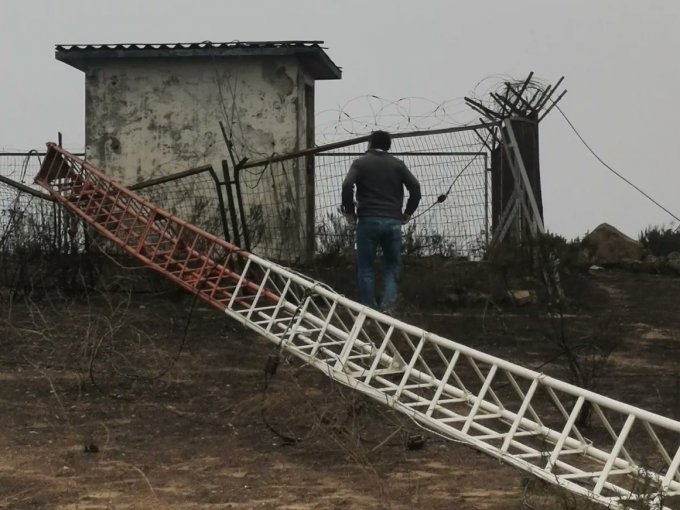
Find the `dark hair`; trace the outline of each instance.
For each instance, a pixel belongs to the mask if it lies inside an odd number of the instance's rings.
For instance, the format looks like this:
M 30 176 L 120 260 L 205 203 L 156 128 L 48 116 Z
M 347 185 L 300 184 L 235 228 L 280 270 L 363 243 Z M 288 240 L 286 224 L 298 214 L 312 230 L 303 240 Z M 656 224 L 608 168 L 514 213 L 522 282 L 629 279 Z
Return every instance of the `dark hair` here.
M 371 133 L 368 140 L 369 144 L 369 148 L 381 149 L 386 151 L 390 149 L 391 145 L 391 137 L 389 133 L 385 131 L 379 130 Z

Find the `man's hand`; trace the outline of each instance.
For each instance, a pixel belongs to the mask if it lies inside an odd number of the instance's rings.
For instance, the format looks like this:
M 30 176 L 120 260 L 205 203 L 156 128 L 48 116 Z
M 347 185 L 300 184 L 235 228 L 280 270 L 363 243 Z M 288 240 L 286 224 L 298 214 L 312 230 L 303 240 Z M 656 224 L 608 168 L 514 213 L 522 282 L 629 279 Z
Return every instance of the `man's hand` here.
M 350 225 L 355 225 L 357 221 L 357 217 L 356 214 L 346 214 L 344 215 L 347 221 Z
M 411 217 L 410 215 L 404 213 L 403 215 L 402 213 L 402 217 L 401 221 L 402 225 L 404 225 L 408 223 L 410 221 Z

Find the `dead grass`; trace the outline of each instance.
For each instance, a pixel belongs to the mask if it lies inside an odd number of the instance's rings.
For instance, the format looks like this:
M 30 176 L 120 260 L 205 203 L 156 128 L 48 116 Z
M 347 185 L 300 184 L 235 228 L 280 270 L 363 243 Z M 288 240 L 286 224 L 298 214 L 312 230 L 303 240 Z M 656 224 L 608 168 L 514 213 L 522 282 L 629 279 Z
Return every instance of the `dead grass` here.
M 275 376 L 264 393 L 264 367 L 273 347 L 208 309 L 192 308 L 188 298 L 106 291 L 71 296 L 48 294 L 3 303 L 0 324 L 0 450 L 0 508 L 327 508 L 418 508 L 427 509 L 590 508 L 586 502 L 534 481 L 523 481 L 523 474 L 464 446 L 429 435 L 398 414 L 362 398 L 294 360 L 282 359 Z M 564 315 L 570 339 L 593 333 L 595 324 L 613 310 L 620 310 L 620 343 L 597 380 L 599 391 L 677 419 L 680 409 L 677 377 L 669 379 L 665 368 L 680 336 L 680 322 L 673 304 L 680 300 L 680 279 L 609 273 L 586 277 L 577 301 L 569 303 Z M 542 304 L 519 307 L 508 301 L 488 301 L 451 308 L 444 303 L 408 308 L 408 321 L 504 358 L 534 367 L 555 358 L 541 369 L 558 377 L 570 372 L 555 345 L 545 339 L 552 326 Z M 473 291 L 474 278 L 464 274 L 450 277 Z M 420 449 L 409 447 L 418 434 L 425 437 Z M 649 399 L 649 388 L 656 388 L 654 400 Z M 602 292 L 603 285 L 617 292 Z

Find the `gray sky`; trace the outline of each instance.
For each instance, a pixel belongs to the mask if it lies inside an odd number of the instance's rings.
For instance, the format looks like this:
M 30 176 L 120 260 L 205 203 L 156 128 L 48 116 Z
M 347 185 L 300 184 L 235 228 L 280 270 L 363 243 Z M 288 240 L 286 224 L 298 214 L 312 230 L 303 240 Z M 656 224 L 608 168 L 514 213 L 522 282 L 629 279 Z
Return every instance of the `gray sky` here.
M 676 120 L 680 40 L 680 2 L 676 0 L 408 0 L 237 0 L 60 0 L 0 0 L 0 47 L 2 67 L 0 102 L 0 147 L 22 149 L 41 147 L 61 130 L 67 147 L 84 146 L 84 73 L 53 59 L 55 43 L 153 43 L 247 40 L 324 40 L 331 58 L 343 69 L 343 80 L 317 83 L 317 111 L 337 109 L 356 97 L 372 94 L 391 100 L 407 97 L 422 97 L 437 103 L 467 96 L 481 80 L 490 85 L 509 76 L 522 79 L 531 71 L 551 84 L 564 75 L 562 109 L 592 147 L 607 162 L 680 217 L 680 145 Z M 541 124 L 541 159 L 546 225 L 552 231 L 572 238 L 606 221 L 634 237 L 649 224 L 679 224 L 613 175 L 591 156 L 555 109 Z

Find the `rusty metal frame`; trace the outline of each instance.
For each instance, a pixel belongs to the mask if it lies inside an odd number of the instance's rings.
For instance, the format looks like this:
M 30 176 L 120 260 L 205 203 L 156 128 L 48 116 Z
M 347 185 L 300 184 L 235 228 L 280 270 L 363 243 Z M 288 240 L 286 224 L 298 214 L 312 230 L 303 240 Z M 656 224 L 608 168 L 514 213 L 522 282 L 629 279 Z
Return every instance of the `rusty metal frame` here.
M 174 216 L 135 193 L 111 180 L 88 162 L 73 155 L 54 144 L 48 144 L 49 148 L 41 169 L 36 178 L 36 182 L 47 189 L 54 199 L 81 218 L 96 231 L 186 290 L 198 294 L 200 299 L 222 311 L 228 303 L 245 304 L 254 297 L 260 287 L 242 278 L 237 268 L 247 261 L 247 256 L 240 248 Z M 266 290 L 262 296 L 276 304 L 278 297 Z M 217 258 L 207 256 L 202 253 L 217 253 Z M 198 243 L 202 245 L 199 252 Z

